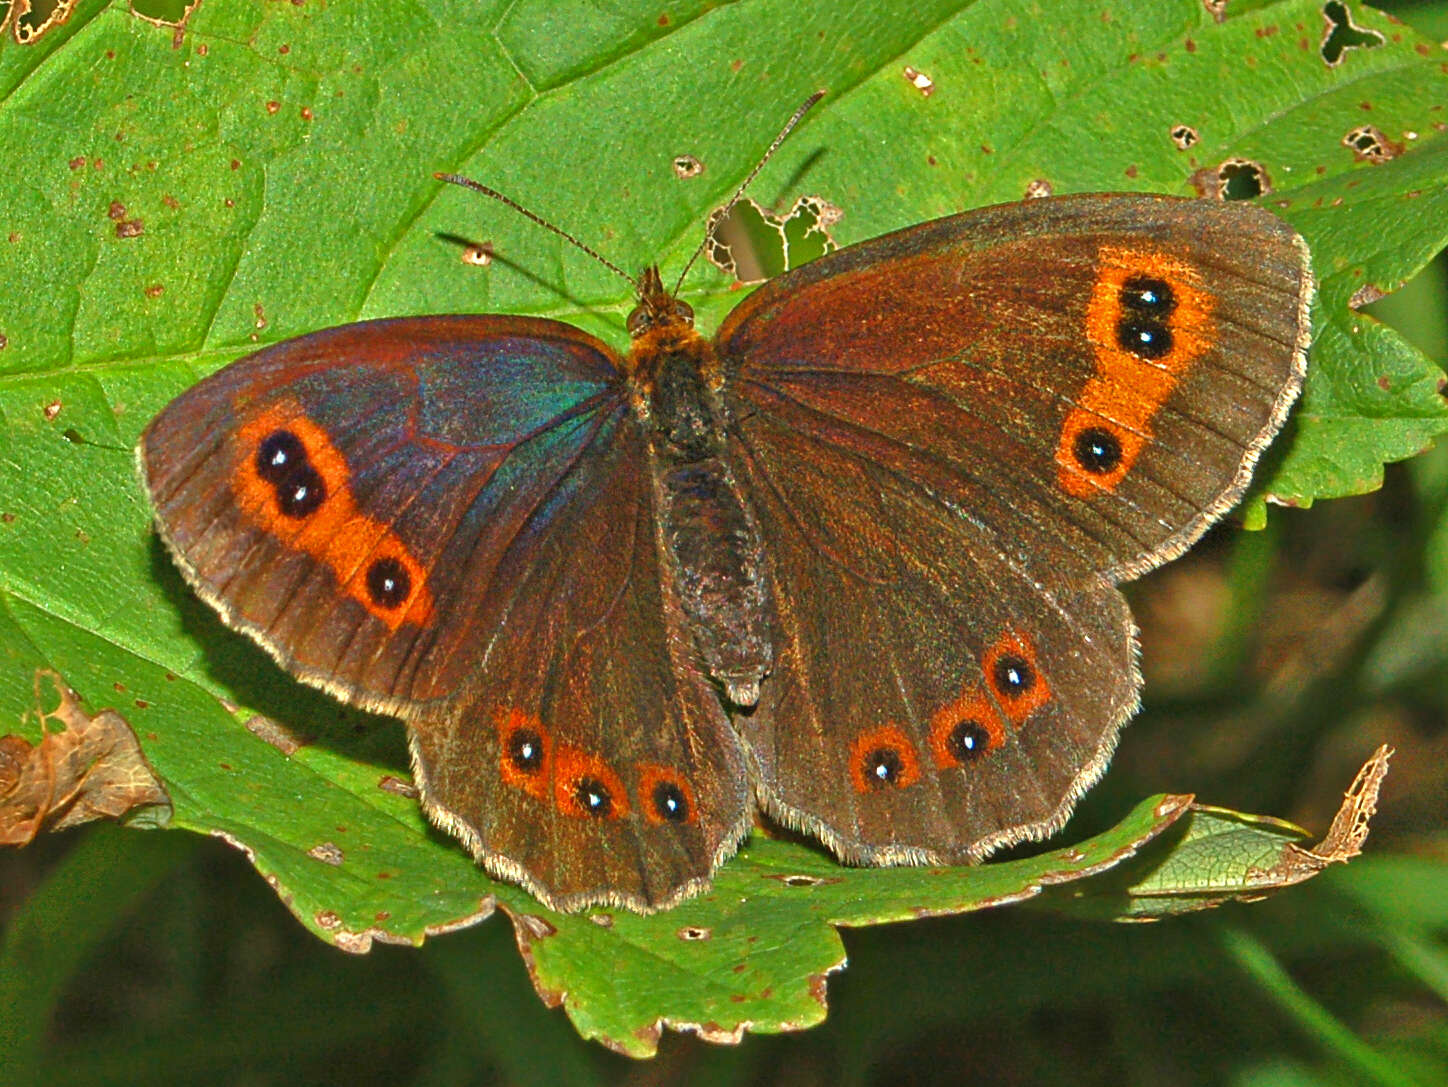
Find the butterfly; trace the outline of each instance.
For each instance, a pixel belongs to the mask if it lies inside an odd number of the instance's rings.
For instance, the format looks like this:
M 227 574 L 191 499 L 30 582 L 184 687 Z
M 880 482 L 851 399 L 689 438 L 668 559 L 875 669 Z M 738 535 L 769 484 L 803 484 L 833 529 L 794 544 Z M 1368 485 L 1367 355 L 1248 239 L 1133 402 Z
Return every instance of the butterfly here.
M 1270 212 L 1251 206 L 1134 193 L 1044 198 L 965 212 L 849 246 L 776 278 L 744 299 L 710 340 L 695 329 L 691 310 L 651 267 L 638 282 L 627 354 L 563 322 L 509 315 L 408 317 L 343 325 L 268 347 L 231 364 L 178 396 L 145 430 L 138 457 L 159 533 L 194 591 L 300 680 L 406 723 L 422 806 L 491 872 L 564 911 L 602 902 L 650 912 L 700 892 L 749 831 L 756 808 L 857 865 L 953 864 L 1056 831 L 1103 769 L 1138 698 L 1135 627 L 1118 585 L 1181 553 L 1243 495 L 1255 460 L 1282 424 L 1303 379 L 1314 282 L 1305 241 Z

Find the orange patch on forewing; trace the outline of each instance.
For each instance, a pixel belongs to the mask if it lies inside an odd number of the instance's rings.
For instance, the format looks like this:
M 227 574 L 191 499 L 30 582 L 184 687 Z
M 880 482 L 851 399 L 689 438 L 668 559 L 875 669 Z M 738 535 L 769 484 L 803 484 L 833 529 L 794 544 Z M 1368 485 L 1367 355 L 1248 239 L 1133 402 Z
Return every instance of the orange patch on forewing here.
M 1070 494 L 1083 498 L 1114 491 L 1153 438 L 1152 423 L 1183 375 L 1216 342 L 1213 315 L 1216 299 L 1203 285 L 1200 274 L 1189 261 L 1158 249 L 1103 245 L 1098 254 L 1098 273 L 1087 308 L 1084 333 L 1093 352 L 1096 372 L 1083 388 L 1065 421 L 1055 455 L 1059 485 Z M 1117 329 L 1127 311 L 1120 298 L 1125 283 L 1136 276 L 1164 281 L 1173 293 L 1176 308 L 1161 321 L 1172 337 L 1171 349 L 1156 359 L 1143 358 L 1120 346 Z M 1121 446 L 1120 461 L 1108 472 L 1088 472 L 1075 459 L 1076 438 L 1088 427 L 1104 428 Z
M 283 400 L 266 407 L 242 425 L 237 435 L 237 465 L 232 478 L 233 489 L 247 518 L 291 548 L 299 549 L 329 567 L 342 591 L 394 631 L 405 621 L 421 626 L 432 620 L 433 602 L 427 586 L 427 571 L 385 522 L 370 517 L 357 506 L 348 487 L 350 473 L 345 457 L 334 445 L 324 429 L 309 419 L 296 401 Z M 327 496 L 315 510 L 301 518 L 289 518 L 278 509 L 276 487 L 257 472 L 256 456 L 261 444 L 279 429 L 292 433 L 302 445 L 309 461 L 323 481 Z M 407 574 L 410 590 L 394 607 L 376 603 L 367 589 L 367 573 L 374 564 L 385 559 L 395 560 Z
M 1008 718 L 1018 727 L 1033 713 L 1050 700 L 1052 696 L 1048 682 L 1038 667 L 1034 643 L 1028 636 L 1011 631 L 988 648 L 982 659 L 982 669 L 985 680 Z M 1027 688 L 1017 693 L 998 682 L 996 674 L 997 665 L 1014 658 L 1019 660 L 1030 671 L 1031 681 Z
M 914 746 L 901 728 L 893 725 L 887 725 L 860 733 L 852 743 L 850 770 L 855 790 L 860 794 L 886 787 L 901 788 L 909 786 L 918 780 L 920 772 L 918 759 Z M 899 767 L 895 781 L 888 781 L 874 777 L 868 764 L 877 751 L 893 751 L 899 760 Z
M 951 747 L 951 736 L 957 725 L 968 720 L 978 723 L 989 737 L 984 755 L 1001 747 L 1005 741 L 1005 728 L 995 704 L 979 685 L 973 683 L 956 699 L 937 710 L 930 718 L 929 743 L 937 767 L 944 769 L 965 765 Z
M 687 825 L 697 822 L 697 810 L 692 789 L 687 781 L 674 769 L 655 764 L 640 764 L 638 768 L 639 778 L 639 791 L 638 804 L 648 822 L 658 825 Z M 683 798 L 686 810 L 685 818 L 677 820 L 671 819 L 657 811 L 654 801 L 655 790 L 661 785 L 671 785 L 678 789 Z
M 552 743 L 550 735 L 537 718 L 516 708 L 499 711 L 496 717 L 499 747 L 500 775 L 505 783 L 526 792 L 541 801 L 547 802 L 552 770 Z M 536 767 L 530 768 L 517 765 L 512 756 L 513 743 L 519 732 L 527 732 L 537 736 L 541 752 Z
M 573 817 L 593 819 L 603 818 L 610 819 L 620 818 L 628 814 L 628 798 L 618 774 L 603 759 L 574 747 L 558 743 L 553 752 L 554 782 L 554 802 L 560 812 Z M 609 804 L 606 812 L 595 812 L 585 806 L 580 795 L 581 787 L 590 783 L 600 786 L 607 792 Z

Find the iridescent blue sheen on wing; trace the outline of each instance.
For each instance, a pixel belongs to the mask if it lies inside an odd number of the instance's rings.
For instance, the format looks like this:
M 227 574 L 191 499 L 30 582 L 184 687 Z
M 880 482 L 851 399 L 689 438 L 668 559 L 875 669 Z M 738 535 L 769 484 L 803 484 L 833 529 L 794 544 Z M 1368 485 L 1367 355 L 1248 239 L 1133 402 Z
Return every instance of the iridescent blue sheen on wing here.
M 149 427 L 140 454 L 162 525 L 190 580 L 235 625 L 252 635 L 297 674 L 385 709 L 447 694 L 486 648 L 489 633 L 475 624 L 499 621 L 495 606 L 508 588 L 496 581 L 505 559 L 530 545 L 589 483 L 600 444 L 614 441 L 626 409 L 616 357 L 606 345 L 567 325 L 539 319 L 459 316 L 381 320 L 326 330 L 265 349 L 228 366 L 178 397 Z M 316 434 L 311 452 L 331 494 L 311 521 L 290 519 L 244 493 L 260 441 L 279 431 Z M 426 588 L 391 624 L 367 607 L 357 581 L 391 547 Z

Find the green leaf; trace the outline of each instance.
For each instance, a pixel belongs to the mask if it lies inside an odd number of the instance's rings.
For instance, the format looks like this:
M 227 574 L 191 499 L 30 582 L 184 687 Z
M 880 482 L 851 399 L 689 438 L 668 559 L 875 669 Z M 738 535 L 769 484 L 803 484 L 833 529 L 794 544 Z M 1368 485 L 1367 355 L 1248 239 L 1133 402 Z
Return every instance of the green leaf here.
M 822 978 L 842 961 L 835 925 L 866 924 L 1017 900 L 1050 878 L 1091 871 L 1135 848 L 1170 820 L 1148 801 L 1114 831 L 1068 852 L 952 873 L 844 870 L 804 846 L 758 838 L 722 871 L 712 895 L 657 918 L 548 916 L 523 893 L 489 880 L 397 790 L 408 774 L 399 726 L 344 710 L 291 682 L 189 595 L 153 538 L 130 450 L 149 417 L 196 378 L 264 343 L 364 317 L 462 310 L 563 316 L 621 346 L 628 286 L 523 218 L 433 181 L 435 170 L 477 175 L 577 234 L 626 268 L 680 268 L 699 241 L 704 217 L 738 186 L 785 117 L 818 86 L 831 91 L 753 185 L 752 196 L 781 210 L 811 192 L 844 211 L 834 237 L 844 244 L 962 208 L 1021 197 L 1033 181 L 1060 192 L 1136 188 L 1191 194 L 1193 175 L 1233 157 L 1256 161 L 1275 190 L 1265 198 L 1309 237 L 1321 279 L 1316 343 L 1299 422 L 1262 485 L 1266 495 L 1300 504 L 1376 486 L 1382 463 L 1408 456 L 1448 428 L 1439 370 L 1391 331 L 1349 307 L 1367 285 L 1392 290 L 1444 244 L 1448 172 L 1441 132 L 1448 82 L 1436 45 L 1355 5 L 1352 20 L 1383 38 L 1323 62 L 1321 3 L 1233 4 L 1217 24 L 1199 0 L 1081 5 L 921 0 L 903 9 L 802 0 L 660 5 L 356 1 L 322 6 L 205 0 L 181 30 L 139 18 L 124 1 L 87 0 L 31 45 L 0 44 L 0 505 L 0 728 L 35 738 L 33 675 L 52 667 L 95 709 L 114 705 L 128 720 L 175 803 L 174 824 L 238 844 L 308 928 L 340 946 L 362 951 L 375 939 L 411 942 L 487 915 L 495 900 L 514 916 L 541 991 L 562 994 L 580 1031 L 636 1054 L 652 1050 L 660 1022 L 691 1023 L 713 1036 L 804 1025 L 823 1016 Z M 740 297 L 706 264 L 693 270 L 685 292 L 709 327 Z M 1406 151 L 1381 165 L 1358 160 L 1341 140 L 1367 121 Z M 501 258 L 485 270 L 466 265 L 455 238 L 490 242 Z M 682 180 L 671 164 L 688 153 L 705 169 Z M 903 73 L 907 65 L 932 80 L 929 97 Z M 1183 124 L 1198 138 L 1182 151 L 1171 136 Z

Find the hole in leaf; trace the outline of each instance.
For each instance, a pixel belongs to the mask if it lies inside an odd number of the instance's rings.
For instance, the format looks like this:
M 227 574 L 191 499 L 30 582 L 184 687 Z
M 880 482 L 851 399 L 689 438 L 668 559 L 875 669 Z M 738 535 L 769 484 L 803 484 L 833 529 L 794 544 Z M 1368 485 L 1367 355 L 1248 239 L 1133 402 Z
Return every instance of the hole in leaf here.
M 1352 22 L 1347 5 L 1339 0 L 1329 0 L 1322 9 L 1326 25 L 1320 52 L 1327 66 L 1334 67 L 1341 63 L 1346 52 L 1355 48 L 1375 48 L 1382 45 L 1386 39 L 1381 33 L 1356 26 Z
M 68 20 L 78 0 L 29 0 L 28 4 L 14 5 L 14 17 L 13 34 L 17 43 L 23 45 L 34 43 L 45 33 Z
M 814 259 L 839 247 L 828 231 L 842 216 L 841 210 L 817 196 L 805 196 L 798 199 L 787 215 L 779 216 L 746 197 L 735 204 L 727 216 L 721 217 L 717 211 L 709 218 L 706 254 L 712 263 L 742 283 L 761 282 Z
M 130 5 L 133 14 L 154 24 L 182 28 L 191 15 L 200 4 L 201 0 L 131 0 Z
M 1386 162 L 1403 153 L 1405 145 L 1388 139 L 1375 125 L 1362 125 L 1351 130 L 1343 136 L 1341 143 L 1353 151 L 1355 160 L 1379 164 Z
M 1173 127 L 1170 133 L 1172 141 L 1179 150 L 1186 150 L 1199 142 L 1199 135 L 1193 127 L 1182 124 Z
M 1218 165 L 1206 167 L 1194 173 L 1190 180 L 1201 196 L 1224 200 L 1249 199 L 1272 191 L 1270 180 L 1265 169 L 1257 162 L 1239 158 L 1229 158 Z
M 686 155 L 675 156 L 672 163 L 675 176 L 681 180 L 687 180 L 698 176 L 705 170 L 702 162 L 692 155 Z

